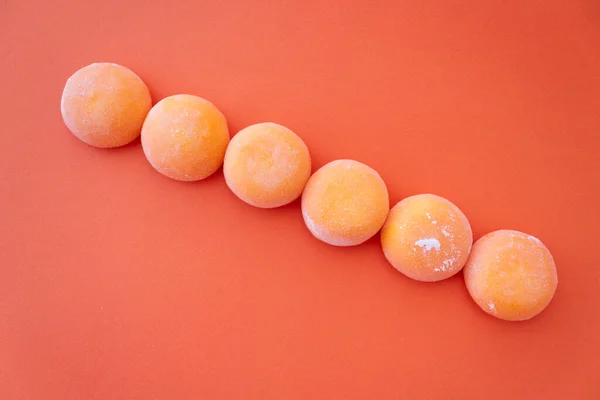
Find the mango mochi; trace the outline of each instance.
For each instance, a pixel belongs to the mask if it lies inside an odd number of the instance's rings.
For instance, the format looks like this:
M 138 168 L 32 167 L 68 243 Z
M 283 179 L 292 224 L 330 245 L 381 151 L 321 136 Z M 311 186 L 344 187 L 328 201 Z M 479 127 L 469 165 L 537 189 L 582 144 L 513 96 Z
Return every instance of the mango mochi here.
M 95 63 L 84 67 L 74 73 L 67 81 L 62 94 L 61 103 L 61 113 L 64 121 L 69 130 L 80 140 L 92 146 L 103 148 L 112 148 L 125 145 L 136 139 L 140 134 L 141 128 L 145 118 L 152 105 L 150 93 L 146 85 L 135 73 L 123 66 L 111 63 Z
M 466 263 L 472 244 L 472 231 L 468 220 L 458 207 L 444 198 L 430 194 L 422 194 L 406 198 L 398 203 L 391 209 L 381 233 L 381 243 L 386 259 L 399 271 L 410 278 L 421 281 L 430 282 L 446 279 L 460 271 Z
M 195 181 L 204 179 L 211 175 L 222 165 L 226 149 L 229 142 L 229 135 L 226 118 L 211 102 L 196 96 L 185 94 L 181 94 L 164 98 L 151 109 L 142 127 L 141 140 L 144 153 L 150 163 L 157 171 L 170 178 L 182 181 Z
M 547 307 L 554 295 L 558 284 L 557 271 L 553 258 L 546 246 L 538 239 L 533 236 L 518 231 L 508 230 L 500 230 L 487 234 L 475 242 L 469 259 L 464 269 L 464 277 L 467 288 L 472 298 L 485 312 L 503 320 L 520 321 L 529 319 L 537 315 Z
M 381 229 L 389 210 L 389 200 L 387 188 L 384 181 L 376 171 L 366 165 L 354 160 L 336 160 L 325 165 L 312 175 L 308 182 L 302 195 L 302 212 L 305 223 L 310 232 L 318 239 L 329 244 L 339 246 L 351 246 L 360 244 L 372 237 Z
M 244 128 L 233 137 L 226 151 L 224 162 L 224 174 L 227 185 L 236 196 L 245 202 L 256 207 L 265 208 L 272 208 L 282 206 L 295 200 L 301 195 L 311 172 L 311 158 L 307 147 L 300 137 L 286 127 L 273 123 L 260 123 Z

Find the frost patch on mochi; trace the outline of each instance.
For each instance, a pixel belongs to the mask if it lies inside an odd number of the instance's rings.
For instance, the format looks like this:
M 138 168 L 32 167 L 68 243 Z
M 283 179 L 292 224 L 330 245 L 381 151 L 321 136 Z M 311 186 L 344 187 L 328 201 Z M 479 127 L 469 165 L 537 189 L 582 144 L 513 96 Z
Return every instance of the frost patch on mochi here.
M 444 228 L 441 229 L 442 234 L 446 237 L 449 237 L 450 235 L 450 233 Z
M 533 236 L 529 235 L 528 238 L 528 240 L 538 244 L 542 244 L 542 242 L 537 238 Z
M 491 310 L 489 311 L 495 314 L 496 313 L 496 309 L 495 305 L 493 301 L 489 301 L 487 305 L 488 305 L 488 309 Z
M 328 244 L 338 246 L 350 246 L 355 245 L 361 243 L 356 243 L 349 239 L 342 238 L 338 236 L 332 235 L 326 228 L 319 224 L 318 224 L 303 210 L 302 212 L 303 218 L 310 232 L 318 239 Z
M 452 258 L 451 258 L 444 260 L 441 267 L 438 267 L 434 268 L 434 271 L 437 272 L 443 271 L 444 272 L 448 271 L 452 266 L 456 260 L 456 258 L 454 257 Z
M 426 239 L 421 239 L 416 241 L 414 244 L 422 248 L 424 247 L 426 251 L 431 250 L 433 247 L 437 250 L 441 249 L 440 248 L 440 243 L 437 239 L 433 238 L 424 238 Z

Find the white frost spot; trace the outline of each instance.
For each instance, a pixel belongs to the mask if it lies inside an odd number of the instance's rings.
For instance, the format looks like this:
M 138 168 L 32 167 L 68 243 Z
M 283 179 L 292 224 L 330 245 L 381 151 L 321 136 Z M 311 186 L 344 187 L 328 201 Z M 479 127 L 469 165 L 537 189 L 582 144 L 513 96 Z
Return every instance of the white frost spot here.
M 436 225 L 434 224 L 437 224 L 437 222 L 438 221 L 434 220 L 433 219 L 432 224 Z
M 534 242 L 538 244 L 541 244 L 541 241 L 537 238 L 533 236 L 529 235 L 528 238 L 528 240 Z
M 425 214 L 426 214 L 427 219 L 431 220 L 431 216 L 430 213 L 426 212 Z
M 415 242 L 414 244 L 422 248 L 425 247 L 425 250 L 430 250 L 435 247 L 436 251 L 440 249 L 440 243 L 437 239 L 433 238 L 424 238 L 426 239 L 421 239 Z
M 450 258 L 445 260 L 444 260 L 441 267 L 438 267 L 434 268 L 434 272 L 445 272 L 449 270 L 453 265 L 455 261 L 455 258 Z
M 446 271 L 452 266 L 455 261 L 455 258 L 450 258 L 445 260 L 444 259 L 442 267 L 442 271 Z
M 443 235 L 447 237 L 450 236 L 450 233 L 445 229 L 443 227 L 441 231 Z
M 491 312 L 495 312 L 496 310 L 495 305 L 493 301 L 489 301 L 488 303 L 488 307 Z

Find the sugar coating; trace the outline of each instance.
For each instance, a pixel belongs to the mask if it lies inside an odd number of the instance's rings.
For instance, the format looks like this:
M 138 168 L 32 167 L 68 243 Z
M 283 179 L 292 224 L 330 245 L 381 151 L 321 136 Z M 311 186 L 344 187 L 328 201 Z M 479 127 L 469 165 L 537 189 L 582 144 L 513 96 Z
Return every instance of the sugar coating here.
M 142 127 L 141 140 L 144 152 L 151 165 L 159 172 L 173 179 L 184 181 L 195 181 L 203 179 L 211 175 L 222 165 L 229 138 L 227 122 L 224 116 L 211 102 L 196 96 L 183 94 L 166 97 L 156 104 L 149 113 Z
M 311 161 L 309 151 L 302 139 L 289 129 L 283 126 L 273 123 L 260 123 L 245 128 L 236 134 L 230 142 L 225 155 L 223 170 L 227 185 L 235 195 L 247 203 L 257 207 L 266 208 L 278 207 L 292 202 L 301 195 L 311 172 Z
M 82 68 L 76 72 L 67 80 L 61 99 L 61 113 L 64 121 L 69 130 L 78 138 L 84 142 L 95 147 L 110 148 L 122 146 L 131 142 L 139 136 L 144 119 L 152 106 L 150 93 L 146 85 L 135 73 L 123 66 L 111 63 L 95 63 Z
M 389 207 L 389 200 L 386 185 L 378 173 L 366 165 L 353 160 L 336 160 L 325 165 L 311 176 L 302 195 L 302 212 L 305 223 L 312 234 L 318 239 L 329 244 L 339 246 L 348 246 L 357 245 L 364 242 L 376 234 L 384 223 Z
M 472 231 L 468 220 L 459 208 L 449 201 L 439 196 L 428 194 L 422 194 L 406 198 L 395 205 L 390 211 L 381 233 L 381 243 L 386 258 L 394 267 L 407 276 L 416 280 L 430 282 L 446 279 L 460 271 L 467 261 L 472 244 Z
M 487 313 L 504 320 L 515 321 L 527 320 L 540 313 L 550 302 L 556 290 L 558 282 L 556 266 L 549 251 L 540 240 L 532 236 L 521 232 L 509 230 L 499 230 L 486 235 L 475 242 L 469 259 L 464 269 L 464 277 L 467 288 L 474 301 Z

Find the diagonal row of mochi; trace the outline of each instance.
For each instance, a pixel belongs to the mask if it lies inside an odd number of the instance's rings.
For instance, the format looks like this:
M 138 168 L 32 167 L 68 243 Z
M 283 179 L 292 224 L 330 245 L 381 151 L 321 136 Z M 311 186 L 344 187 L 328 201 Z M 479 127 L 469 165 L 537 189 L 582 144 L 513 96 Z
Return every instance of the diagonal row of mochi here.
M 140 136 L 144 154 L 154 169 L 167 177 L 181 181 L 199 181 L 213 174 L 222 166 L 226 184 L 235 196 L 254 207 L 273 208 L 286 205 L 301 197 L 302 216 L 310 233 L 321 242 L 336 246 L 354 246 L 365 242 L 381 232 L 381 245 L 385 256 L 391 265 L 407 277 L 424 282 L 444 280 L 462 271 L 468 292 L 479 307 L 489 314 L 504 320 L 517 321 L 530 319 L 546 308 L 553 297 L 558 283 L 556 267 L 550 252 L 539 239 L 518 231 L 502 230 L 489 233 L 473 243 L 472 229 L 466 216 L 458 207 L 445 198 L 431 194 L 421 194 L 405 198 L 390 209 L 388 190 L 381 176 L 372 168 L 358 161 L 344 159 L 332 161 L 311 174 L 311 158 L 305 142 L 289 128 L 268 121 L 244 128 L 231 139 L 225 117 L 213 103 L 198 96 L 182 94 L 166 97 L 153 106 L 148 88 L 136 74 L 125 67 L 111 63 L 94 63 L 77 71 L 67 81 L 61 98 L 61 112 L 66 126 L 78 139 L 92 146 L 110 148 L 126 145 Z

